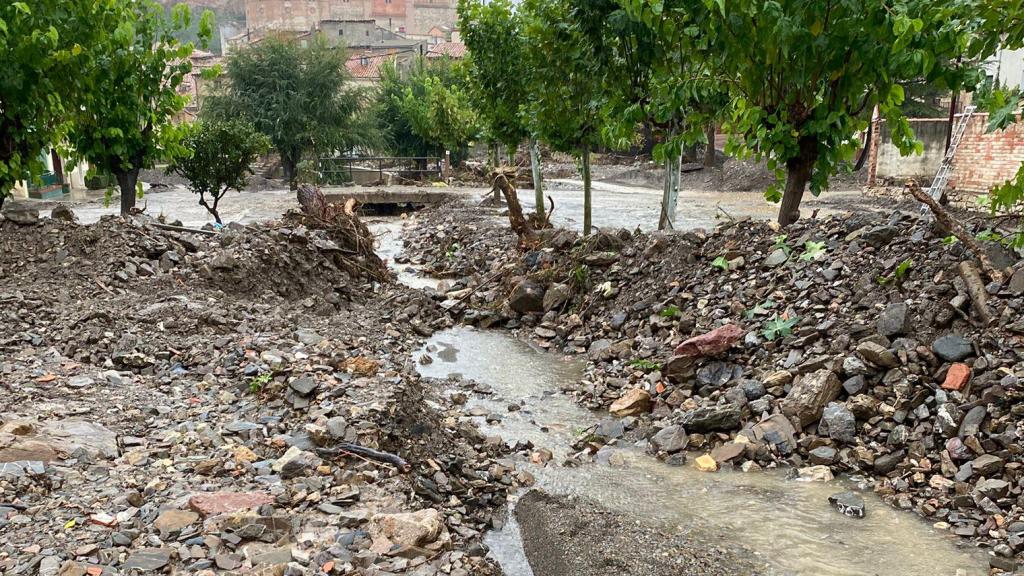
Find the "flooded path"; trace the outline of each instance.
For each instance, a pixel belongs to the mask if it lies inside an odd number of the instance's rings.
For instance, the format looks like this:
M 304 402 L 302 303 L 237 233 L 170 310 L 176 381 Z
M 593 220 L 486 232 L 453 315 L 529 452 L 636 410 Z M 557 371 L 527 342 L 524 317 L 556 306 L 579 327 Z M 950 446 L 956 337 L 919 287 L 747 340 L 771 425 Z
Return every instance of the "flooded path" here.
M 540 488 L 554 495 L 582 495 L 600 502 L 611 510 L 671 528 L 684 527 L 702 532 L 705 537 L 747 549 L 771 566 L 770 574 L 855 576 L 860 575 L 943 576 L 987 574 L 987 559 L 981 551 L 968 547 L 958 548 L 956 538 L 935 530 L 911 512 L 899 512 L 850 481 L 815 483 L 788 480 L 782 471 L 700 473 L 689 464 L 677 468 L 664 464 L 628 444 L 614 449 L 613 464 L 586 464 L 577 468 L 557 465 L 572 453 L 571 445 L 577 434 L 603 418 L 580 407 L 558 390 L 583 376 L 583 362 L 543 351 L 505 333 L 459 327 L 436 334 L 415 357 L 429 356 L 432 361 L 417 368 L 423 376 L 442 379 L 454 376 L 487 384 L 494 394 L 472 397 L 466 409 L 501 416 L 501 421 L 490 425 L 483 416 L 473 418 L 486 434 L 498 434 L 507 442 L 528 441 L 555 454 L 547 467 L 530 466 Z M 530 576 L 515 523 L 489 537 L 492 553 L 510 576 Z M 827 496 L 846 489 L 856 489 L 867 503 L 867 517 L 859 520 L 842 516 L 829 507 Z M 518 404 L 521 409 L 509 412 L 508 404 Z

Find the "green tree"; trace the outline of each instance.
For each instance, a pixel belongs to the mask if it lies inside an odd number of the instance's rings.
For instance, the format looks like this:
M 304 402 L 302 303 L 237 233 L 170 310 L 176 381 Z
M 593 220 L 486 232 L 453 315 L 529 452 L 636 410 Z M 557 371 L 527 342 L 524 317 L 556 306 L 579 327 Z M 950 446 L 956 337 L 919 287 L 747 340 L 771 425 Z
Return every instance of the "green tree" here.
M 510 0 L 460 0 L 459 9 L 461 35 L 469 50 L 469 66 L 474 100 L 489 138 L 503 143 L 511 153 L 516 150 L 521 142 L 528 138 L 534 184 L 535 202 L 538 215 L 544 216 L 544 200 L 537 140 L 530 131 L 523 114 L 531 91 L 531 71 L 527 61 L 527 47 L 522 18 Z
M 555 150 L 573 154 L 580 159 L 584 190 L 584 234 L 589 234 L 592 226 L 591 177 L 591 152 L 601 141 L 603 98 L 602 80 L 600 65 L 593 56 L 594 47 L 573 18 L 572 6 L 569 0 L 525 0 L 521 5 L 527 47 L 527 63 L 532 71 L 531 94 L 528 108 L 530 123 L 536 133 Z
M 766 195 L 773 201 L 782 200 L 778 220 L 784 227 L 799 218 L 799 206 L 806 187 L 818 195 L 843 161 L 849 160 L 857 147 L 854 135 L 868 125 L 865 112 L 877 105 L 888 122 L 895 143 L 905 155 L 920 148 L 900 107 L 905 99 L 901 81 L 922 78 L 942 89 L 957 89 L 967 73 L 953 64 L 967 45 L 973 22 L 966 3 L 937 0 L 904 0 L 894 4 L 878 0 L 807 2 L 800 0 L 742 0 L 727 3 L 720 0 L 704 0 L 708 18 L 701 31 L 709 35 L 722 57 L 719 71 L 724 75 L 731 95 L 730 118 L 726 128 L 744 138 L 729 145 L 730 151 L 767 159 L 769 167 L 787 179 L 782 195 L 773 186 Z M 662 0 L 642 0 L 653 8 Z
M 34 0 L 30 2 L 5 2 L 0 5 L 0 81 L 0 207 L 17 181 L 36 176 L 42 171 L 41 154 L 46 147 L 60 145 L 66 132 L 69 112 L 87 104 L 105 85 L 92 83 L 90 77 L 83 74 L 106 49 L 103 44 L 112 41 L 109 33 L 127 14 L 127 4 L 122 1 L 100 2 L 68 2 L 64 0 Z
M 352 85 L 346 66 L 346 51 L 329 45 L 323 35 L 316 35 L 305 45 L 284 38 L 272 37 L 230 54 L 226 62 L 226 72 L 219 87 L 206 99 L 201 115 L 211 119 L 243 118 L 269 138 L 273 147 L 280 156 L 286 179 L 294 190 L 298 183 L 298 166 L 305 156 L 351 150 L 360 147 L 375 148 L 381 144 L 367 90 Z
M 190 128 L 181 142 L 187 153 L 175 158 L 167 170 L 188 179 L 191 192 L 199 195 L 199 202 L 214 218 L 218 224 L 223 224 L 219 212 L 219 203 L 230 189 L 240 191 L 245 188 L 252 163 L 261 155 L 266 153 L 270 147 L 269 139 L 245 122 L 237 120 L 200 122 Z
M 665 164 L 665 180 L 659 229 L 674 228 L 683 147 L 703 142 L 709 151 L 713 163 L 714 141 L 714 123 L 722 113 L 727 102 L 726 92 L 720 78 L 716 77 L 717 61 L 698 25 L 687 12 L 673 8 L 684 4 L 680 1 L 651 4 L 613 0 L 572 0 L 574 17 L 594 48 L 594 55 L 600 67 L 605 95 L 604 140 L 616 148 L 626 148 L 636 143 L 638 125 L 648 125 L 659 142 L 654 147 L 654 157 Z
M 72 118 L 69 142 L 75 153 L 99 170 L 115 175 L 120 191 L 120 206 L 122 215 L 135 206 L 140 169 L 151 167 L 159 159 L 173 156 L 180 151 L 177 141 L 180 134 L 172 122 L 187 104 L 187 97 L 179 93 L 178 88 L 191 69 L 189 57 L 195 47 L 190 43 L 181 43 L 175 37 L 176 33 L 191 26 L 192 16 L 187 4 L 177 5 L 169 20 L 160 6 L 150 0 L 128 0 L 128 14 L 112 30 L 112 40 L 94 60 L 90 69 L 81 71 L 89 85 L 95 87 L 95 94 Z M 203 38 L 209 38 L 213 28 L 212 13 L 204 12 L 199 25 Z
M 377 110 L 389 144 L 395 154 L 413 156 L 443 156 L 446 150 L 451 151 L 453 162 L 459 162 L 467 155 L 469 143 L 480 134 L 479 120 L 469 94 L 469 79 L 465 64 L 447 59 L 428 60 L 422 57 L 407 71 L 403 73 L 390 63 L 382 67 L 382 82 L 378 96 Z

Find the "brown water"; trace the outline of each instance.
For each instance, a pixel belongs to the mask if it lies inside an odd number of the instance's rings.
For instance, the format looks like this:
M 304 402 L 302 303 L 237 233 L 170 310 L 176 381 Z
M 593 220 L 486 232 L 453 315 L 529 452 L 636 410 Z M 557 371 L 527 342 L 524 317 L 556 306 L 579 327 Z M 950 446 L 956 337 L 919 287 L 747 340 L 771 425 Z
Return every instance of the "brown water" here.
M 986 554 L 933 527 L 912 513 L 895 510 L 849 479 L 817 484 L 786 479 L 782 471 L 699 473 L 691 465 L 670 468 L 631 446 L 616 448 L 625 463 L 619 467 L 591 464 L 572 469 L 555 465 L 570 453 L 573 436 L 602 417 L 583 409 L 558 390 L 581 379 L 584 366 L 579 360 L 552 354 L 500 332 L 458 328 L 436 334 L 414 358 L 427 354 L 433 361 L 418 368 L 423 376 L 440 378 L 456 375 L 489 385 L 494 394 L 471 399 L 469 408 L 480 406 L 504 418 L 493 427 L 477 417 L 480 427 L 509 441 L 527 440 L 552 450 L 557 456 L 547 468 L 530 468 L 537 477 L 539 487 L 554 494 L 583 494 L 615 510 L 652 522 L 695 530 L 721 544 L 732 544 L 750 551 L 769 563 L 774 575 L 862 575 L 941 576 L 988 574 Z M 488 537 L 491 552 L 510 576 L 531 576 L 514 522 Z M 846 489 L 858 490 L 867 503 L 866 519 L 847 518 L 830 509 L 827 496 Z M 522 403 L 522 411 L 507 412 L 508 404 Z

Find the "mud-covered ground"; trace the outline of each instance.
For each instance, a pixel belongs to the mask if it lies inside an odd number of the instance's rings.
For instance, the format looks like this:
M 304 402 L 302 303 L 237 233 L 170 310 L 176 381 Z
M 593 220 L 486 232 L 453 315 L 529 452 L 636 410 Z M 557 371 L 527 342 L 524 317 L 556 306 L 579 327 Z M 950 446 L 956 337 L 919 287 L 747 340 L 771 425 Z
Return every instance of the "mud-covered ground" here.
M 337 237 L 293 222 L 251 227 L 232 225 L 217 235 L 161 229 L 152 219 L 111 217 L 91 226 L 56 220 L 26 221 L 0 220 L 0 520 L 0 572 L 7 574 L 106 574 L 154 571 L 203 574 L 230 572 L 306 574 L 488 574 L 496 571 L 479 542 L 494 513 L 499 515 L 509 489 L 530 479 L 496 463 L 501 449 L 449 416 L 450 404 L 421 385 L 410 358 L 426 334 L 452 324 L 429 298 L 387 280 L 374 280 Z

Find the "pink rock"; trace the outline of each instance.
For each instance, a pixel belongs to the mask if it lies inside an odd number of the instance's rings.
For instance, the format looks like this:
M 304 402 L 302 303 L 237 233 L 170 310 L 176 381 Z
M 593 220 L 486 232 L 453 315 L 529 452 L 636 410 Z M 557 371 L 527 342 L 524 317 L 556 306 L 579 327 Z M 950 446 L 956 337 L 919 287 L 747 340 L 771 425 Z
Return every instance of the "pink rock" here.
M 271 504 L 274 500 L 270 494 L 254 492 L 215 492 L 196 494 L 189 498 L 189 507 L 205 517 L 218 514 L 257 508 L 265 504 Z
M 727 324 L 709 332 L 686 340 L 675 349 L 675 356 L 693 357 L 710 356 L 719 354 L 727 350 L 737 341 L 745 335 L 745 331 L 734 324 Z

